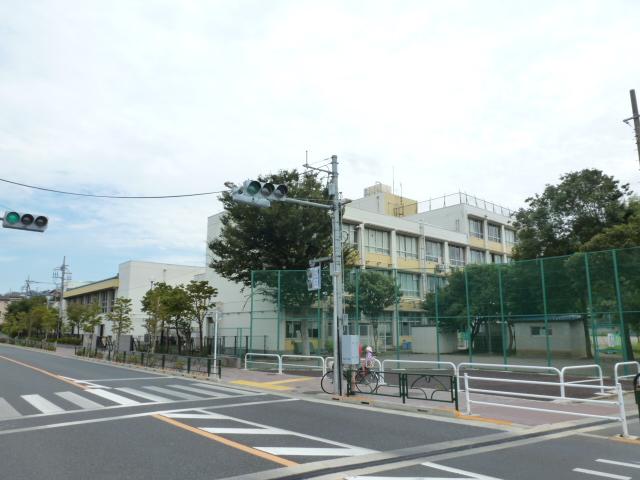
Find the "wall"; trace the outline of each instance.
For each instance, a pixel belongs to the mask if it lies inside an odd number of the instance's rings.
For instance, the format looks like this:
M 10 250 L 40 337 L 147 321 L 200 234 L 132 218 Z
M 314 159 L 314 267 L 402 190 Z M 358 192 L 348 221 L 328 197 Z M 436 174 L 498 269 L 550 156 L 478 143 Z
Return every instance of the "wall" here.
M 549 345 L 551 353 L 580 358 L 586 357 L 586 342 L 582 322 L 578 321 L 571 322 L 550 322 L 549 327 L 552 333 L 549 337 Z M 518 355 L 535 354 L 546 355 L 546 337 L 544 334 L 540 335 L 531 335 L 531 327 L 537 327 L 544 328 L 544 322 L 519 322 L 515 324 L 515 332 L 516 352 Z
M 438 352 L 438 345 L 436 339 L 436 326 L 425 326 L 423 327 L 412 327 L 411 331 L 412 335 L 412 351 L 415 353 L 430 353 L 434 354 Z M 457 352 L 457 336 L 456 332 L 440 332 L 439 337 L 439 349 L 440 353 L 453 353 Z

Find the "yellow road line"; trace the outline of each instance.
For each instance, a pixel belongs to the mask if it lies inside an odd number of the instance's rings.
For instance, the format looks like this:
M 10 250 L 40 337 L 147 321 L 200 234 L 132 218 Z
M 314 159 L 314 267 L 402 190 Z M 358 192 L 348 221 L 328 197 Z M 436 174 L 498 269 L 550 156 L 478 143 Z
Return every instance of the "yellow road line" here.
M 209 432 L 191 426 L 167 417 L 155 414 L 152 417 L 170 424 L 177 427 L 215 441 L 244 452 L 273 462 L 288 467 L 300 465 L 297 463 L 262 451 L 239 443 Z
M 235 384 L 267 389 L 271 390 L 280 391 L 284 391 L 291 390 L 291 387 L 280 386 L 278 385 L 274 385 L 268 382 L 260 382 L 244 380 L 237 380 L 229 383 Z
M 270 382 L 266 382 L 267 384 L 272 385 L 276 385 L 288 383 L 299 382 L 307 381 L 315 379 L 317 380 L 317 378 L 313 377 L 308 377 L 306 378 L 298 378 L 283 380 Z
M 29 368 L 43 374 L 64 382 L 84 390 L 86 387 L 76 383 L 61 376 L 40 368 L 21 362 L 11 358 L 0 355 L 0 358 L 13 363 L 20 365 L 24 367 Z
M 499 425 L 511 425 L 514 423 L 511 421 L 503 420 L 491 418 L 483 417 L 472 415 L 471 416 L 465 415 L 459 412 L 455 412 L 455 416 L 459 419 L 463 420 L 483 422 L 489 423 L 493 423 Z

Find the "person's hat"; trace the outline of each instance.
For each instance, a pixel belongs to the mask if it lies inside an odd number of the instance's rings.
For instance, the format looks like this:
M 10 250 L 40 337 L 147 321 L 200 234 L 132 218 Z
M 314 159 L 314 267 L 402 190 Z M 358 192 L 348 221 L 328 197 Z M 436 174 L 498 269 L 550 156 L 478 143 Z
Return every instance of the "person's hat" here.
M 373 350 L 371 346 L 367 346 L 365 350 L 368 352 L 373 352 Z

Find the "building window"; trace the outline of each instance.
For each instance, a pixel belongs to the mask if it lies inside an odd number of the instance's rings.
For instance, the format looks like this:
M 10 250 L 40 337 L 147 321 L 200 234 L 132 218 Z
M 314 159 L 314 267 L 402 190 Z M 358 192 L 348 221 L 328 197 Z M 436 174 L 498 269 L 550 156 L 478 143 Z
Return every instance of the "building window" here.
M 515 231 L 509 229 L 505 229 L 505 240 L 506 244 L 510 245 L 514 245 L 516 242 L 516 236 Z
M 465 262 L 464 253 L 464 249 L 465 248 L 453 245 L 449 245 L 449 250 L 450 264 L 453 266 L 464 266 Z
M 503 259 L 502 254 L 491 253 L 491 262 L 495 264 L 499 264 L 503 263 Z
M 543 326 L 532 326 L 531 328 L 530 326 L 531 335 L 534 336 L 544 336 L 546 335 L 545 331 L 545 327 Z M 549 327 L 546 331 L 548 335 L 552 335 L 552 329 L 550 328 Z
M 485 263 L 485 254 L 483 251 L 471 249 L 470 252 L 470 257 L 469 262 L 472 263 L 477 264 L 481 264 Z
M 411 259 L 418 259 L 418 238 L 409 236 L 401 235 L 396 235 L 397 245 L 397 253 L 400 258 Z
M 347 244 L 357 248 L 358 244 L 358 226 L 353 224 L 343 224 L 343 240 L 345 240 Z
M 501 243 L 501 229 L 499 225 L 494 225 L 496 224 L 489 223 L 488 226 L 488 240 L 499 243 Z
M 366 241 L 366 248 L 367 252 L 374 253 L 389 255 L 390 254 L 389 243 L 389 232 L 368 228 L 365 229 Z
M 470 235 L 477 238 L 482 239 L 484 238 L 483 229 L 483 222 L 480 220 L 470 218 L 469 221 L 469 229 Z
M 427 261 L 435 262 L 438 263 L 442 263 L 443 251 L 443 245 L 441 242 L 437 242 L 428 240 L 426 242 L 426 253 L 425 257 Z
M 419 274 L 416 274 L 400 272 L 398 274 L 398 281 L 402 295 L 409 297 L 420 297 L 419 286 L 420 278 Z
M 436 289 L 443 288 L 446 284 L 446 278 L 444 277 L 429 275 L 427 275 L 426 280 L 426 288 L 429 293 L 435 293 Z

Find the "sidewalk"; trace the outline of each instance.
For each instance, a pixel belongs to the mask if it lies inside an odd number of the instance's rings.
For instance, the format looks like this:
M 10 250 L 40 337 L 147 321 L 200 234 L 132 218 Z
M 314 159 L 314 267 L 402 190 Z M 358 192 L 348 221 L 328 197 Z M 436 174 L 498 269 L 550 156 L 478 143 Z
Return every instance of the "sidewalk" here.
M 246 370 L 241 368 L 223 367 L 221 380 L 211 376 L 208 380 L 232 386 L 246 387 L 252 389 L 304 399 L 317 399 L 369 406 L 380 408 L 409 411 L 456 418 L 462 421 L 481 422 L 485 424 L 518 427 L 525 429 L 555 425 L 587 419 L 583 417 L 561 413 L 565 411 L 595 415 L 616 416 L 620 413 L 615 405 L 597 405 L 564 401 L 539 401 L 507 396 L 480 394 L 472 393 L 472 400 L 494 403 L 501 405 L 472 405 L 472 416 L 464 415 L 466 408 L 464 391 L 460 393 L 458 413 L 452 403 L 446 403 L 408 398 L 404 404 L 402 398 L 359 393 L 349 396 L 330 395 L 323 392 L 320 385 L 321 372 L 315 371 L 278 374 L 274 371 Z M 638 430 L 634 424 L 638 423 L 637 410 L 633 394 L 628 392 L 624 398 L 630 431 L 634 432 Z M 54 354 L 67 357 L 74 357 L 74 347 L 60 346 Z M 558 413 L 541 412 L 511 408 L 504 405 L 514 405 L 533 408 L 541 408 L 558 411 Z M 398 394 L 398 387 L 386 387 L 380 390 L 386 393 Z M 184 373 L 168 369 L 164 373 L 180 375 Z M 192 373 L 190 376 L 207 379 L 207 377 Z M 145 368 L 127 364 L 128 367 L 139 369 Z M 108 363 L 103 360 L 91 360 L 102 363 Z M 607 400 L 612 398 L 594 397 Z M 153 369 L 159 373 L 163 370 Z

